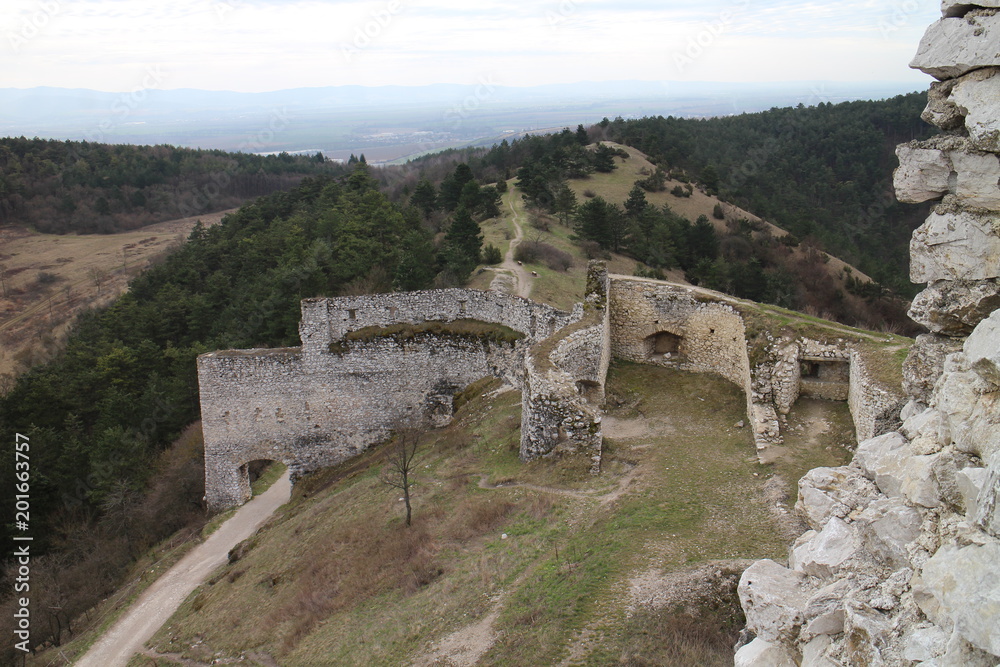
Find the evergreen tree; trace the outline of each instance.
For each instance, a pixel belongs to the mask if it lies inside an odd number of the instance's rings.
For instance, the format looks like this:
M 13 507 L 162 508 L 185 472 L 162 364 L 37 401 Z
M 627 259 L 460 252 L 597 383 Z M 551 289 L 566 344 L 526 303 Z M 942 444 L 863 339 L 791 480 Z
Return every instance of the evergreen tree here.
M 464 282 L 475 266 L 479 264 L 483 238 L 479 225 L 474 220 L 468 210 L 464 208 L 458 208 L 444 239 L 443 262 L 447 270 L 451 271 L 457 279 Z
M 433 184 L 426 179 L 422 179 L 416 187 L 410 201 L 412 205 L 422 212 L 425 220 L 429 219 L 431 215 L 438 207 L 438 199 L 437 192 Z
M 589 136 L 587 131 L 581 123 L 576 130 L 576 137 L 578 144 L 582 146 L 586 146 L 590 144 Z
M 646 199 L 644 191 L 639 185 L 635 185 L 630 192 L 628 199 L 625 204 L 625 210 L 627 215 L 631 218 L 638 219 L 649 205 Z
M 557 189 L 553 205 L 553 210 L 557 215 L 561 224 L 567 224 L 569 219 L 575 212 L 578 204 L 577 198 L 573 190 L 564 181 Z
M 617 169 L 614 159 L 615 151 L 605 144 L 601 142 L 596 149 L 594 157 L 594 167 L 598 172 L 605 173 L 610 173 Z
M 610 203 L 598 196 L 579 207 L 576 214 L 578 234 L 583 238 L 597 242 L 604 248 L 617 251 L 624 239 L 625 233 L 624 217 L 621 210 L 615 205 Z

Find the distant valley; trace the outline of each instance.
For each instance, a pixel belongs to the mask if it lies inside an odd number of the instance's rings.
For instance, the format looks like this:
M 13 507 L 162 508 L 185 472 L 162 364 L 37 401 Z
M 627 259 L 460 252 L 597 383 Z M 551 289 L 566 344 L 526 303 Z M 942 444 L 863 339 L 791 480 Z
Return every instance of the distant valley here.
M 913 84 L 892 82 L 876 83 L 804 82 L 767 84 L 659 81 L 590 82 L 540 87 L 512 87 L 503 85 L 503 76 L 486 75 L 468 85 L 396 86 L 370 87 L 352 86 L 305 88 L 263 93 L 157 89 L 157 74 L 152 71 L 141 88 L 123 93 L 61 88 L 0 89 L 0 135 L 95 141 L 101 143 L 160 144 L 255 153 L 317 153 L 341 160 L 364 152 L 370 163 L 392 163 L 442 149 L 474 145 L 491 145 L 504 139 L 617 117 L 668 116 L 691 118 L 723 116 L 786 106 L 885 98 L 915 90 Z

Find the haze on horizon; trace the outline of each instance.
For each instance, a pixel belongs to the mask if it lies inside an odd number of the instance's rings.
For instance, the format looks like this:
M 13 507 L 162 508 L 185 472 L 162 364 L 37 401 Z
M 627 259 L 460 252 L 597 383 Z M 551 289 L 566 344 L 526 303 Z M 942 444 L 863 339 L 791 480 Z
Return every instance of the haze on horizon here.
M 65 87 L 117 92 L 146 88 L 261 92 L 303 87 L 354 85 L 424 85 L 438 83 L 472 84 L 487 79 L 503 87 L 618 80 L 738 82 L 827 81 L 913 81 L 915 89 L 926 85 L 928 77 L 907 67 L 926 25 L 940 16 L 937 0 L 850 0 L 834 3 L 785 0 L 710 0 L 706 2 L 627 0 L 553 0 L 517 4 L 486 0 L 473 4 L 455 0 L 194 0 L 6 0 L 0 12 L 2 67 L 0 88 Z

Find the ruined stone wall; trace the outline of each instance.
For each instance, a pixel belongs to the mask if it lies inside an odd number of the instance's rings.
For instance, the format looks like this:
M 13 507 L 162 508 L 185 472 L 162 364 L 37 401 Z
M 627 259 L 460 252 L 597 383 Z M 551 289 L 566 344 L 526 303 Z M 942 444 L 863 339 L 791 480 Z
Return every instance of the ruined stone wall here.
M 387 437 L 393 427 L 416 419 L 441 424 L 450 419 L 453 395 L 477 379 L 493 375 L 521 384 L 526 343 L 502 346 L 472 339 L 420 336 L 402 343 L 387 338 L 352 342 L 349 352 L 316 354 L 308 365 L 299 350 L 228 352 L 212 353 L 199 358 L 199 380 L 201 392 L 203 429 L 206 445 L 206 485 L 209 506 L 219 508 L 242 504 L 249 496 L 244 464 L 257 459 L 277 460 L 289 466 L 293 477 L 346 460 Z
M 469 319 L 506 326 L 524 334 L 533 342 L 545 339 L 568 324 L 581 319 L 582 309 L 569 313 L 519 297 L 499 292 L 462 289 L 446 289 L 350 297 L 310 299 L 303 301 L 300 334 L 304 352 L 307 357 L 315 350 L 321 352 L 328 348 L 330 342 L 340 340 L 350 332 L 370 327 L 384 327 L 399 323 L 419 324 L 426 321 L 449 321 Z
M 342 461 L 385 439 L 400 423 L 426 420 L 439 426 L 450 419 L 453 395 L 472 382 L 493 375 L 522 390 L 522 458 L 528 460 L 556 449 L 585 450 L 599 467 L 601 437 L 599 408 L 587 405 L 587 398 L 602 397 L 609 353 L 602 330 L 607 309 L 597 308 L 593 326 L 576 330 L 572 337 L 560 341 L 558 332 L 585 316 L 582 304 L 570 313 L 501 293 L 455 289 L 332 299 L 310 299 L 302 302 L 301 349 L 217 352 L 199 357 L 199 377 L 206 448 L 206 485 L 209 504 L 213 509 L 238 505 L 249 497 L 245 464 L 256 459 L 278 460 L 290 466 L 294 477 Z M 396 323 L 450 322 L 462 318 L 505 325 L 527 336 L 515 344 L 488 343 L 473 336 L 419 334 L 401 341 L 387 335 L 364 340 L 344 340 L 348 333 L 367 328 L 381 329 Z M 561 355 L 538 373 L 526 350 L 548 338 L 561 343 Z M 583 380 L 599 389 L 582 397 L 575 382 Z M 606 270 L 594 285 L 606 291 Z
M 717 373 L 745 390 L 750 386 L 749 360 L 747 354 L 745 325 L 740 315 L 730 306 L 722 302 L 698 301 L 691 290 L 679 285 L 620 276 L 613 276 L 610 289 L 610 343 L 613 356 L 630 361 L 675 367 L 688 371 Z M 649 339 L 662 331 L 682 337 L 679 352 L 671 357 L 655 356 Z
M 940 80 L 932 85 L 924 118 L 946 132 L 931 141 L 900 146 L 895 182 L 900 201 L 941 201 L 911 242 L 911 279 L 928 286 L 914 301 L 909 315 L 932 332 L 919 337 L 904 365 L 904 388 L 911 398 L 901 412 L 901 428 L 878 434 L 892 414 L 873 415 L 871 437 L 860 444 L 851 465 L 810 471 L 800 482 L 797 508 L 812 527 L 792 545 L 787 566 L 768 560 L 756 562 L 743 574 L 738 591 L 754 640 L 737 650 L 737 666 L 905 665 L 995 667 L 1000 661 L 1000 309 L 1000 72 L 1000 2 L 989 0 L 961 3 L 943 1 L 943 17 L 926 32 L 913 65 Z M 852 359 L 852 388 L 866 381 L 864 365 Z

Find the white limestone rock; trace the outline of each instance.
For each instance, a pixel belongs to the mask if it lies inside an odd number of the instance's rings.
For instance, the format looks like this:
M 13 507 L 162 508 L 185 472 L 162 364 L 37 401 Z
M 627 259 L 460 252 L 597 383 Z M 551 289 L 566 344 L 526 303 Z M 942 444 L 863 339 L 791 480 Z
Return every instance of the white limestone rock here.
M 961 78 L 951 90 L 950 101 L 954 104 L 957 111 L 965 116 L 964 122 L 971 141 L 976 148 L 983 151 L 1000 152 L 1000 74 L 1000 69 L 979 69 Z
M 963 351 L 968 359 L 971 369 L 977 373 L 983 379 L 995 386 L 1000 386 L 1000 311 L 996 311 L 991 316 L 980 323 L 966 340 Z
M 955 476 L 956 482 L 962 501 L 962 506 L 965 511 L 966 518 L 971 521 L 975 521 L 979 506 L 978 501 L 980 494 L 987 486 L 990 476 L 990 469 L 983 467 L 969 467 L 957 471 Z
M 1000 211 L 1000 157 L 993 153 L 977 151 L 969 140 L 957 136 L 940 135 L 926 141 L 899 145 L 895 151 L 901 165 L 894 171 L 894 184 L 898 200 L 905 203 L 918 203 L 941 198 L 948 194 L 955 195 L 960 205 Z
M 948 0 L 942 0 L 941 7 L 942 15 L 946 17 L 959 17 L 963 16 L 976 7 L 989 8 L 995 8 L 1000 7 L 1000 0 L 968 0 L 964 1 Z
M 839 667 L 840 663 L 835 661 L 829 657 L 828 653 L 833 643 L 832 639 L 828 636 L 824 635 L 818 635 L 806 644 L 802 649 L 802 658 L 801 667 Z
M 910 67 L 920 70 L 940 80 L 958 77 L 978 68 L 1000 66 L 1000 50 L 996 46 L 1000 41 L 1000 16 L 993 10 L 974 10 L 959 18 L 943 18 L 930 26 L 923 37 Z
M 807 603 L 806 576 L 801 573 L 788 569 L 769 559 L 754 562 L 742 575 L 738 587 L 738 593 L 746 618 L 747 627 L 759 638 L 769 642 L 778 642 L 783 639 L 792 641 L 803 621 L 803 611 Z
M 947 545 L 938 550 L 924 566 L 922 573 L 923 586 L 931 593 L 940 606 L 941 613 L 951 619 L 960 635 L 974 646 L 1000 657 L 1000 542 L 992 541 L 986 544 L 960 547 Z
M 928 100 L 927 105 L 920 116 L 926 122 L 947 131 L 959 130 L 964 127 L 966 115 L 955 103 L 951 98 L 954 87 L 958 80 L 947 80 L 933 82 L 928 92 Z
M 887 615 L 861 603 L 851 602 L 845 606 L 845 631 L 849 648 L 845 655 L 848 664 L 857 665 L 876 665 L 891 664 L 883 655 L 889 643 L 892 631 L 892 623 Z
M 933 211 L 926 222 L 914 232 L 910 245 L 911 265 L 910 276 L 913 283 L 930 283 L 942 280 L 983 280 L 1000 277 L 1000 237 L 994 232 L 994 224 L 1000 222 L 1000 214 L 994 215 L 963 210 L 950 205 Z
M 973 518 L 975 525 L 996 538 L 1000 538 L 1000 452 L 993 456 L 992 462 L 975 502 L 975 511 Z
M 939 469 L 946 464 L 941 453 L 925 456 L 910 456 L 902 462 L 902 474 L 899 485 L 899 491 L 910 503 L 927 508 L 935 508 L 941 506 L 942 494 L 938 484 Z M 908 446 L 907 450 L 912 451 Z
M 845 618 L 844 605 L 845 601 L 852 589 L 851 579 L 841 578 L 822 588 L 810 597 L 806 604 L 804 611 L 805 622 L 801 635 L 805 640 L 818 635 L 836 635 L 843 631 Z
M 865 506 L 878 495 L 878 490 L 872 482 L 863 476 L 857 468 L 845 466 L 836 468 L 818 468 L 811 470 L 800 479 L 796 509 L 802 513 L 811 527 L 820 531 L 832 517 L 843 518 L 856 509 Z
M 882 498 L 870 504 L 855 520 L 866 551 L 894 568 L 906 567 L 910 565 L 908 547 L 921 535 L 922 518 L 919 511 L 897 498 Z
M 792 550 L 789 560 L 789 564 L 791 568 L 809 575 L 824 578 L 836 575 L 855 560 L 860 545 L 860 541 L 854 528 L 840 519 L 833 517 L 821 531 L 813 534 Z
M 953 337 L 968 336 L 978 324 L 1000 306 L 1000 280 L 992 279 L 980 281 L 940 281 L 931 284 L 914 298 L 908 313 L 911 319 L 926 327 L 933 333 Z
M 866 476 L 874 481 L 881 492 L 890 497 L 898 497 L 902 495 L 902 487 L 905 474 L 906 460 L 910 458 L 910 449 L 907 439 L 897 432 L 892 432 L 863 442 L 859 445 L 854 458 L 854 463 L 858 465 Z
M 908 660 L 916 662 L 929 661 L 944 655 L 950 636 L 940 628 L 930 623 L 913 629 L 906 635 L 903 657 Z
M 798 667 L 798 662 L 787 648 L 781 644 L 768 642 L 758 637 L 738 650 L 734 659 L 734 667 Z
M 893 173 L 893 181 L 897 199 L 904 203 L 916 203 L 939 199 L 950 192 L 950 177 L 953 170 L 952 164 L 945 152 L 932 148 L 924 148 L 915 142 L 911 144 L 901 144 L 895 149 L 900 165 Z

